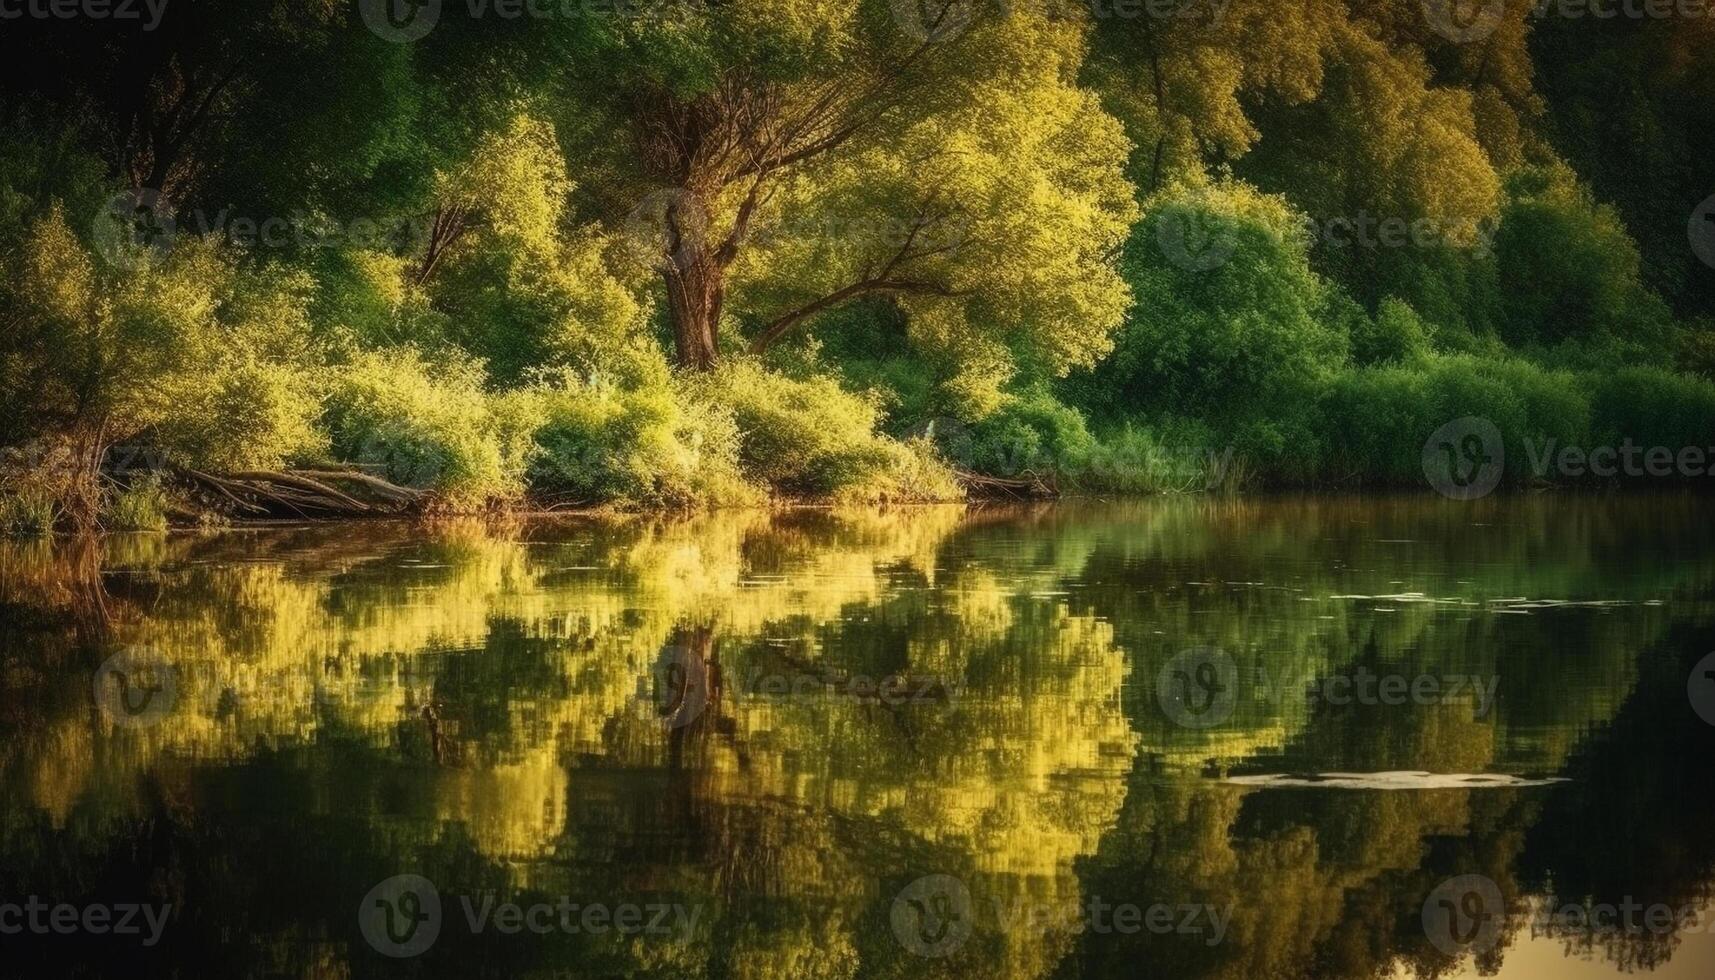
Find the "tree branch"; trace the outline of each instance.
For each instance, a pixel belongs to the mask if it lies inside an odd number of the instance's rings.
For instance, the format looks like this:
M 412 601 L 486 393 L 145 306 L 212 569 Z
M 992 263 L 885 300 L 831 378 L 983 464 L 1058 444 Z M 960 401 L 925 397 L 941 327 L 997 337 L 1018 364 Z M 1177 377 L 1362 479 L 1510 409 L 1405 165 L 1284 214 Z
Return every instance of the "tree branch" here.
M 854 282 L 819 299 L 779 317 L 765 326 L 748 348 L 753 355 L 761 354 L 798 325 L 817 314 L 861 295 L 910 293 L 936 295 L 948 297 L 967 295 L 966 291 L 955 290 L 943 284 L 922 281 L 875 278 Z

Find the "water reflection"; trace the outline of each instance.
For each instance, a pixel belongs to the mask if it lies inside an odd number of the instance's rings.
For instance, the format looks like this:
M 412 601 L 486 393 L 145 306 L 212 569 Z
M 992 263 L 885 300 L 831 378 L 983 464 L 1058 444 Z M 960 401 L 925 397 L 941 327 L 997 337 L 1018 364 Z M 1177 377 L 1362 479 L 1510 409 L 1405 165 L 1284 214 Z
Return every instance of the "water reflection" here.
M 1706 907 L 1715 873 L 1707 764 L 1715 733 L 1687 704 L 1687 672 L 1715 643 L 1715 529 L 1703 504 L 1669 500 L 1171 502 L 968 512 L 721 514 L 683 522 L 321 527 L 196 536 L 1 543 L 0 896 L 89 904 L 170 903 L 174 911 L 157 944 L 85 930 L 0 935 L 10 972 L 335 976 L 383 975 L 1092 976 L 1248 977 L 1515 970 L 1509 950 L 1546 941 L 1612 969 L 1715 963 L 1700 926 L 1598 931 L 1526 912 L 1541 905 Z M 1443 882 L 1470 874 L 1492 883 L 1506 912 L 1490 942 L 1439 943 L 1424 910 Z M 417 894 L 374 889 L 401 873 L 432 881 L 441 911 L 427 946 Z M 1219 711 L 1189 723 L 1181 703 L 1202 685 Z M 1523 789 L 1457 781 L 1480 773 L 1521 777 Z M 1291 775 L 1295 789 L 1254 786 L 1266 774 Z

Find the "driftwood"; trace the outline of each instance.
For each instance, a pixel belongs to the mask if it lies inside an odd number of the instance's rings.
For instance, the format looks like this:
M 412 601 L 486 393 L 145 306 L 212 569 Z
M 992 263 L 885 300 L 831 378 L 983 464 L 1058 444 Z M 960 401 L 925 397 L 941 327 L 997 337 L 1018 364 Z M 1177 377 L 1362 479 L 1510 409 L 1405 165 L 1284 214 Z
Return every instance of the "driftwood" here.
M 955 476 L 971 496 L 986 498 L 1006 498 L 1026 500 L 1058 497 L 1060 493 L 1056 480 L 1051 477 L 1046 479 L 1032 471 L 1025 471 L 1021 478 L 1013 479 L 988 476 L 966 471 L 955 471 Z
M 218 475 L 191 469 L 178 469 L 174 475 L 191 490 L 200 494 L 213 510 L 237 517 L 345 517 L 402 515 L 420 512 L 432 498 L 426 491 L 399 486 L 374 475 L 353 470 L 244 471 Z

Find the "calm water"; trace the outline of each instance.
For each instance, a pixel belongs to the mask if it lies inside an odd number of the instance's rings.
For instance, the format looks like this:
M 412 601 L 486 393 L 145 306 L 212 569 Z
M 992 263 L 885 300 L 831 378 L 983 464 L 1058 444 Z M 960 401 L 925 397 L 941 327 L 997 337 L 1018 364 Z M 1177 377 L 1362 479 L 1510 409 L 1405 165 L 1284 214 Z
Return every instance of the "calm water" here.
M 1209 501 L 855 514 L 725 514 L 688 522 L 364 525 L 0 545 L 0 974 L 113 976 L 1336 977 L 1487 974 L 1558 979 L 1655 968 L 1663 977 L 1712 975 L 1715 787 L 1715 505 L 1680 499 L 1515 499 L 1462 504 L 1413 498 Z

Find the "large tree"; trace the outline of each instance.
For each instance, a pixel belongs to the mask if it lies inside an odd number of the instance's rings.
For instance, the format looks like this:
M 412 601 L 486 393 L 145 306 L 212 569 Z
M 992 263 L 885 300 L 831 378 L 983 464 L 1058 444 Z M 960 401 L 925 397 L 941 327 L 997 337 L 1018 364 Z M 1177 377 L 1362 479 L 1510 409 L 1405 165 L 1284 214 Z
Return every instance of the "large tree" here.
M 573 20 L 558 60 L 569 73 L 562 132 L 595 118 L 627 138 L 603 163 L 616 169 L 607 208 L 624 221 L 660 279 L 680 364 L 705 369 L 720 356 L 723 330 L 738 331 L 754 353 L 772 347 L 824 312 L 860 297 L 890 296 L 905 309 L 920 342 L 960 346 L 991 367 L 1022 353 L 1057 367 L 1090 363 L 1104 352 L 1128 298 L 1111 262 L 1134 212 L 1123 169 L 1129 147 L 1119 126 L 1076 81 L 1084 55 L 1086 24 L 1014 3 L 1008 10 L 967 0 L 930 0 L 919 7 L 876 0 L 856 4 L 821 0 L 749 0 L 717 5 L 674 0 L 631 18 Z

